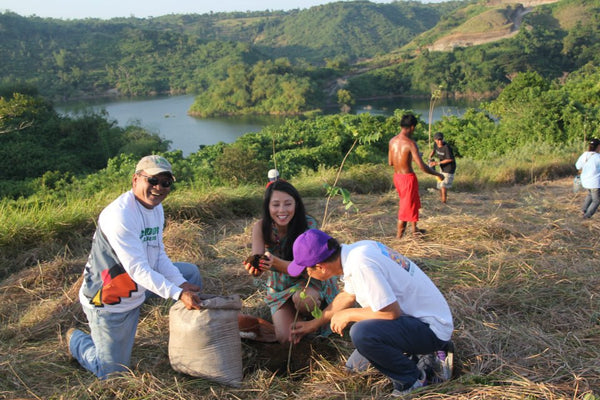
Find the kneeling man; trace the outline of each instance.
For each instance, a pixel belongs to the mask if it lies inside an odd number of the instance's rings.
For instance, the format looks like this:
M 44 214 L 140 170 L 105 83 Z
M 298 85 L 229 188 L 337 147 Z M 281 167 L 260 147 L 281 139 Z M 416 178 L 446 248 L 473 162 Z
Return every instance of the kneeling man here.
M 430 278 L 413 262 L 399 253 L 376 241 L 367 240 L 342 245 L 321 230 L 311 229 L 300 235 L 293 244 L 293 260 L 288 267 L 288 273 L 295 277 L 306 271 L 311 278 L 321 280 L 343 275 L 344 289 L 323 312 L 321 318 L 307 321 L 296 322 L 291 332 L 290 341 L 297 343 L 303 336 L 314 331 L 322 325 L 330 323 L 332 331 L 341 335 L 349 323 L 354 323 L 350 329 L 350 336 L 357 352 L 382 373 L 390 378 L 394 386 L 393 396 L 400 396 L 424 385 L 425 373 L 417 367 L 417 362 L 412 356 L 427 354 L 448 349 L 453 328 L 452 316 L 446 300 Z

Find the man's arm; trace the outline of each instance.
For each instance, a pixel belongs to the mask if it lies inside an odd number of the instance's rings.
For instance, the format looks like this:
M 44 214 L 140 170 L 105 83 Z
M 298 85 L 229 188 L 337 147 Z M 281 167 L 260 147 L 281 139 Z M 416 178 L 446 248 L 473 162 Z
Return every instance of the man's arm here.
M 424 163 L 419 153 L 416 143 L 412 142 L 410 145 L 410 149 L 412 156 L 413 159 L 420 169 L 424 172 L 428 174 L 436 176 L 441 179 L 442 179 L 443 181 L 444 177 L 441 173 L 439 173 L 432 169 Z
M 389 143 L 388 148 L 388 165 L 392 166 L 394 165 L 395 151 L 396 142 L 395 138 L 392 138 Z
M 350 322 L 356 322 L 369 319 L 377 319 L 392 320 L 401 316 L 402 314 L 400 307 L 397 301 L 394 302 L 378 311 L 373 311 L 370 307 L 356 308 L 350 308 L 342 310 L 334 315 L 331 321 L 331 327 L 332 331 L 341 335 L 342 335 L 345 328 Z
M 321 326 L 330 322 L 335 314 L 343 310 L 353 307 L 356 301 L 355 295 L 349 293 L 345 291 L 341 291 L 334 299 L 323 311 L 321 318 L 305 321 L 297 321 L 292 327 L 290 331 L 290 342 L 298 343 L 302 337 L 309 333 L 316 331 Z
M 441 165 L 439 166 L 446 164 L 451 163 L 454 161 L 454 157 L 453 153 L 451 149 L 448 145 L 444 145 L 444 155 L 442 159 L 435 164 L 436 165 Z
M 124 269 L 129 275 L 133 281 L 161 297 L 177 300 L 181 292 L 179 285 L 184 283 L 185 279 L 166 255 L 161 241 L 151 249 L 155 256 L 152 262 L 156 265 L 157 271 L 151 267 L 146 244 L 139 239 L 140 232 L 144 227 L 137 213 L 128 212 L 131 208 L 107 208 L 101 214 L 99 218 L 100 229 L 105 235 L 108 242 Z

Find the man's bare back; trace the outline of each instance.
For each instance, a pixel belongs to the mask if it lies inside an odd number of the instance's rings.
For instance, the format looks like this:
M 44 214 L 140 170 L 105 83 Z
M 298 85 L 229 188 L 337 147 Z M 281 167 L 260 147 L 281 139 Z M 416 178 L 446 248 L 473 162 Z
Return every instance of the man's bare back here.
M 402 174 L 408 174 L 414 172 L 412 165 L 413 160 L 423 172 L 439 177 L 444 180 L 443 175 L 439 174 L 424 163 L 419 152 L 416 142 L 410 138 L 414 130 L 414 126 L 410 127 L 411 128 L 403 127 L 400 133 L 392 138 L 389 143 L 389 148 L 388 159 L 389 165 L 393 166 L 395 173 Z
M 406 174 L 414 172 L 412 166 L 412 162 L 413 158 L 412 153 L 412 146 L 416 146 L 414 141 L 401 133 L 398 134 L 389 141 L 389 165 L 393 166 L 395 173 Z
M 413 173 L 412 162 L 414 161 L 423 172 L 436 176 L 443 179 L 443 175 L 433 170 L 423 162 L 416 143 L 411 137 L 416 125 L 416 118 L 410 115 L 406 115 L 402 117 L 400 133 L 392 138 L 389 143 L 388 158 L 389 165 L 393 166 L 395 174 L 400 174 L 405 175 Z M 400 196 L 400 208 L 397 227 L 397 237 L 400 238 L 404 233 L 406 227 L 407 221 L 411 221 L 414 235 L 422 235 L 424 231 L 417 228 L 418 214 L 418 210 L 420 207 L 420 201 L 418 193 L 418 184 L 415 177 L 410 178 L 408 177 L 398 179 L 413 179 L 415 185 L 405 193 L 404 189 L 400 189 L 396 181 L 398 175 L 394 175 L 394 182 Z

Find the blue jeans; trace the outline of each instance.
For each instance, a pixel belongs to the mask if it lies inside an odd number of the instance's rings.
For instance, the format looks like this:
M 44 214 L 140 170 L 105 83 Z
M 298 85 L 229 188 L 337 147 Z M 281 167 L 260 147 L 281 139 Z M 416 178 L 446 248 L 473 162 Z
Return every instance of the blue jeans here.
M 584 213 L 583 218 L 591 218 L 594 214 L 600 204 L 600 188 L 595 188 L 593 189 L 587 189 L 588 193 L 586 197 L 582 206 L 582 212 Z
M 74 358 L 78 360 L 81 365 L 101 379 L 105 379 L 111 373 L 124 371 L 128 369 L 140 313 L 140 306 L 127 312 L 117 313 L 109 312 L 101 308 L 89 309 L 84 307 L 84 311 L 87 317 L 91 333 L 90 335 L 78 330 L 73 331 L 69 344 L 69 349 Z M 181 272 L 186 281 L 202 287 L 202 280 L 197 265 L 186 263 L 173 263 Z
M 395 389 L 403 390 L 409 387 L 421 376 L 415 361 L 410 358 L 411 355 L 431 353 L 438 350 L 444 349 L 447 342 L 438 339 L 428 325 L 413 317 L 407 316 L 402 316 L 394 320 L 370 319 L 355 323 L 350 329 L 350 335 L 353 343 L 362 356 L 368 359 L 375 368 L 385 375 L 392 379 Z

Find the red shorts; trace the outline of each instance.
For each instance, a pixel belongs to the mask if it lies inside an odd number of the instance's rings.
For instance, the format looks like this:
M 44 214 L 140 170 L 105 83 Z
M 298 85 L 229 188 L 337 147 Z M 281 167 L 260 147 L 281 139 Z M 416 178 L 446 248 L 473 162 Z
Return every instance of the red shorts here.
M 399 197 L 399 203 L 398 220 L 400 221 L 415 222 L 419 220 L 419 210 L 421 207 L 419 192 L 418 181 L 415 173 L 403 174 L 394 173 L 394 184 L 397 190 Z

